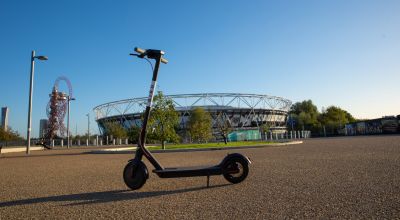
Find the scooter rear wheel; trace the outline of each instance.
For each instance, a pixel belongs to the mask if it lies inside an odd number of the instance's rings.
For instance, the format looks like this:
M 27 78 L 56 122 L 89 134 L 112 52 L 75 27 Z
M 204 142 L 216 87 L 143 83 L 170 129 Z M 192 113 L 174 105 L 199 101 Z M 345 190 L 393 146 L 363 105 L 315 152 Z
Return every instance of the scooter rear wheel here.
M 148 177 L 148 173 L 147 168 L 143 162 L 140 162 L 136 164 L 136 162 L 132 161 L 130 161 L 125 167 L 123 172 L 123 176 L 125 184 L 132 190 L 136 190 L 142 187 L 145 183 Z
M 235 157 L 235 158 L 230 159 L 225 163 L 223 171 L 223 175 L 226 180 L 234 184 L 240 183 L 241 182 L 246 179 L 247 176 L 249 172 L 249 169 L 248 162 L 244 160 L 245 159 L 239 157 Z

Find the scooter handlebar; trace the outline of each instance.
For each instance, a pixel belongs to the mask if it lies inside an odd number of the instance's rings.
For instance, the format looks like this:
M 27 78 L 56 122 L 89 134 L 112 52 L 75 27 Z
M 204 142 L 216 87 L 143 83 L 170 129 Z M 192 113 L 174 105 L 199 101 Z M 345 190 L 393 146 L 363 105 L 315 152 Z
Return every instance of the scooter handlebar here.
M 146 51 L 146 50 L 136 47 L 134 48 L 135 52 L 136 52 L 140 54 L 144 54 Z
M 151 56 L 151 53 L 155 50 L 149 50 L 149 53 L 148 50 L 140 49 L 142 48 L 135 47 L 134 50 L 139 54 L 129 54 L 131 55 L 138 56 L 140 58 L 144 58 L 146 56 Z M 168 62 L 168 60 L 162 57 L 160 61 L 165 64 L 169 63 Z M 161 51 L 159 51 L 161 54 L 161 56 L 165 53 Z
M 165 64 L 169 63 L 168 62 L 168 60 L 164 58 L 161 58 L 161 62 Z

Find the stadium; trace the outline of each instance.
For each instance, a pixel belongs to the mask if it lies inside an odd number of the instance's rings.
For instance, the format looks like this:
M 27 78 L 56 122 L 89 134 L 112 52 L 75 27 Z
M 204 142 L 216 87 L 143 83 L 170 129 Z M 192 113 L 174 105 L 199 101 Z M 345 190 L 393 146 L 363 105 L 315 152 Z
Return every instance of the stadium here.
M 230 137 L 231 140 L 238 139 L 238 133 L 248 132 L 245 135 L 254 137 L 242 138 L 243 139 L 255 139 L 259 138 L 259 131 L 261 126 L 266 124 L 273 130 L 279 132 L 286 131 L 286 123 L 290 107 L 292 103 L 290 100 L 274 96 L 254 94 L 228 93 L 202 93 L 198 94 L 191 94 L 169 95 L 164 96 L 173 101 L 176 109 L 180 116 L 180 129 L 184 131 L 192 109 L 199 107 L 204 108 L 212 116 L 212 126 L 214 133 L 217 133 L 218 123 L 222 120 L 228 120 L 233 130 Z M 95 118 L 101 133 L 105 134 L 105 124 L 108 122 L 116 122 L 127 129 L 133 126 L 141 126 L 141 116 L 145 108 L 147 101 L 146 97 L 121 100 L 107 103 L 96 106 L 93 110 L 95 113 Z M 250 134 L 253 130 L 254 135 Z

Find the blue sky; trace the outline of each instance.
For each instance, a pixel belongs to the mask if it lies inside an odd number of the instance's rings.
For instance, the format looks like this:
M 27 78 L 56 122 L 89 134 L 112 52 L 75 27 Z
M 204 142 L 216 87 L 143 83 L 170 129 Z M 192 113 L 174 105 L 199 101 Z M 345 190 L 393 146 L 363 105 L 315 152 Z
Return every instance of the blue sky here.
M 231 1 L 81 1 L 36 1 L 0 0 L 0 63 L 1 69 L 0 106 L 8 106 L 10 110 L 10 126 L 25 136 L 26 132 L 28 100 L 30 61 L 31 50 L 36 50 L 37 55 L 48 55 L 49 61 L 36 63 L 33 106 L 33 135 L 38 136 L 39 120 L 46 117 L 45 110 L 54 80 L 62 74 L 71 80 L 76 100 L 71 107 L 71 129 L 74 135 L 76 125 L 79 133 L 84 133 L 87 128 L 86 114 L 91 113 L 91 132 L 98 132 L 94 119 L 93 107 L 106 102 L 147 95 L 151 74 L 147 63 L 128 56 L 135 46 L 165 50 L 170 63 L 161 67 L 158 86 L 166 94 L 177 94 L 211 92 L 233 92 L 267 94 L 287 98 L 295 102 L 310 99 L 320 108 L 335 105 L 347 110 L 357 118 L 373 118 L 388 115 L 400 114 L 400 104 L 398 100 L 400 92 L 400 1 Z

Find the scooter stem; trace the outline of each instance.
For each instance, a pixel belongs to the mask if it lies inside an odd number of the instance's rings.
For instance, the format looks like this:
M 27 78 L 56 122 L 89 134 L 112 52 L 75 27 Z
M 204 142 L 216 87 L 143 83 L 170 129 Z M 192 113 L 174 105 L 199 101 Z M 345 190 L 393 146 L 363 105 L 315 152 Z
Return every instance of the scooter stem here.
M 135 160 L 136 159 L 141 160 L 143 155 L 148 159 L 155 168 L 157 170 L 164 169 L 161 165 L 154 157 L 145 147 L 147 132 L 147 125 L 150 115 L 151 108 L 154 96 L 154 92 L 156 87 L 158 72 L 160 64 L 162 57 L 162 51 L 159 51 L 159 53 L 152 54 L 153 59 L 157 60 L 156 61 L 151 83 L 150 88 L 145 114 L 140 135 L 140 138 L 138 142 L 138 148 L 139 148 L 136 152 Z
M 159 69 L 161 59 L 161 56 L 156 59 L 155 67 L 153 73 L 152 81 L 150 87 L 149 95 L 148 97 L 146 109 L 140 138 L 140 141 L 144 147 L 145 143 L 147 132 L 147 125 L 150 115 L 151 108 L 154 96 L 154 93 L 157 82 L 158 71 Z

